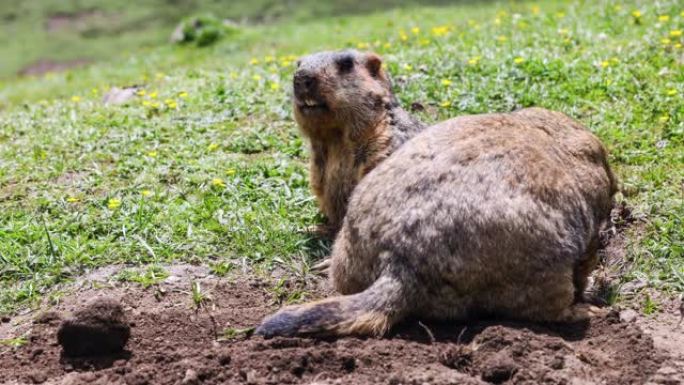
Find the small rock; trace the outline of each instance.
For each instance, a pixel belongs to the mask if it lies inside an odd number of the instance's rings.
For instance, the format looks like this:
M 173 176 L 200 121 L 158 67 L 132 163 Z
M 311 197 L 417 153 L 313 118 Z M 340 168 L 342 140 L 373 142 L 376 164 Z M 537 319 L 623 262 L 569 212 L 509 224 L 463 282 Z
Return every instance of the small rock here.
M 500 384 L 507 381 L 512 378 L 514 374 L 518 371 L 518 367 L 511 357 L 505 354 L 496 354 L 486 361 L 481 377 L 484 381 L 496 384 Z
M 187 369 L 187 370 L 183 379 L 182 382 L 183 385 L 192 385 L 197 384 L 199 383 L 199 379 L 198 375 L 196 371 L 192 369 Z
M 552 360 L 549 365 L 552 369 L 559 370 L 564 368 L 565 364 L 565 360 L 563 356 L 557 356 L 552 359 Z
M 257 377 L 258 379 L 258 375 L 256 371 L 256 370 L 253 369 L 246 374 L 246 383 L 249 385 L 256 385 L 258 382 Z
M 223 366 L 229 365 L 231 362 L 231 356 L 227 353 L 221 353 L 218 358 L 218 362 Z
M 123 104 L 135 97 L 137 92 L 141 88 L 138 86 L 131 86 L 122 88 L 116 87 L 112 87 L 103 97 L 103 103 L 106 105 L 118 105 Z
M 351 356 L 347 356 L 342 359 L 342 369 L 349 373 L 354 371 L 356 367 L 356 362 L 355 358 Z
M 624 322 L 625 323 L 630 323 L 635 321 L 638 316 L 638 314 L 635 310 L 631 309 L 627 309 L 620 311 L 619 315 L 620 321 Z
M 41 384 L 47 381 L 47 376 L 44 372 L 37 370 L 33 371 L 28 374 L 28 379 L 34 384 Z
M 44 349 L 42 348 L 37 348 L 32 351 L 31 350 L 30 356 L 32 361 L 36 359 L 39 356 L 44 353 Z

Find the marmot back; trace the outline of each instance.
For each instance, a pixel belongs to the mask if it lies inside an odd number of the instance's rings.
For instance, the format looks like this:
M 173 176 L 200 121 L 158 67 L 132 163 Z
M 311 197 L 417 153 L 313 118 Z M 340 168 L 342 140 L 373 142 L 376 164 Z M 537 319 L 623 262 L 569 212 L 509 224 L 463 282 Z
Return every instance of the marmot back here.
M 354 191 L 344 223 L 333 247 L 331 273 L 332 282 L 342 296 L 299 306 L 287 307 L 265 320 L 256 332 L 265 336 L 305 334 L 362 335 L 382 335 L 395 323 L 410 315 L 447 320 L 461 320 L 482 315 L 492 315 L 536 321 L 572 321 L 585 318 L 589 310 L 582 297 L 588 275 L 596 263 L 599 229 L 608 218 L 616 183 L 607 162 L 605 150 L 596 137 L 579 124 L 562 114 L 541 109 L 526 109 L 515 113 L 466 116 L 447 121 L 427 129 L 406 143 L 365 177 Z
M 294 79 L 294 114 L 302 133 L 309 138 L 311 147 L 310 184 L 321 209 L 327 219 L 329 232 L 334 233 L 339 229 L 346 210 L 348 199 L 357 183 L 372 169 L 407 140 L 423 129 L 424 125 L 403 110 L 392 93 L 390 80 L 382 67 L 382 60 L 375 54 L 351 51 L 323 52 L 304 57 L 298 61 Z

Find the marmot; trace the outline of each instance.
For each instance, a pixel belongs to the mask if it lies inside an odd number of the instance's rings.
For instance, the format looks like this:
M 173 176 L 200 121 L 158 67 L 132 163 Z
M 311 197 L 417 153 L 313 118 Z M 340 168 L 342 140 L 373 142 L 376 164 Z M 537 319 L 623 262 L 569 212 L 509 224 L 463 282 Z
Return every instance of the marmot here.
M 322 232 L 334 235 L 340 227 L 345 214 L 348 200 L 354 188 L 363 176 L 410 138 L 426 126 L 402 109 L 392 92 L 390 79 L 383 69 L 381 57 L 373 53 L 362 53 L 352 50 L 337 52 L 323 52 L 304 57 L 298 61 L 293 81 L 294 91 L 293 108 L 295 118 L 304 136 L 308 137 L 311 147 L 310 184 L 328 224 L 319 228 Z
M 617 183 L 608 165 L 606 151 L 598 139 L 581 125 L 563 114 L 533 107 L 512 113 L 466 116 L 452 119 L 428 128 L 407 142 L 360 181 L 351 198 L 344 222 L 333 246 L 331 276 L 333 286 L 343 295 L 302 305 L 286 307 L 263 321 L 256 333 L 267 337 L 278 335 L 382 335 L 393 325 L 408 315 L 445 320 L 459 320 L 486 315 L 537 321 L 572 321 L 587 318 L 590 307 L 582 301 L 588 275 L 597 262 L 596 252 L 599 245 L 599 229 L 608 218 Z

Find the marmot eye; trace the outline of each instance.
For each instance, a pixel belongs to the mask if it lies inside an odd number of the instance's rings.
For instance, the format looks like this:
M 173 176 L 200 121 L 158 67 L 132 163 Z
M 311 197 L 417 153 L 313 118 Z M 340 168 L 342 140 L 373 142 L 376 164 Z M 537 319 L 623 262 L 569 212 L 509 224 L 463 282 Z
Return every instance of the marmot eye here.
M 354 66 L 354 61 L 353 57 L 349 56 L 345 56 L 337 60 L 337 65 L 340 72 L 349 72 Z

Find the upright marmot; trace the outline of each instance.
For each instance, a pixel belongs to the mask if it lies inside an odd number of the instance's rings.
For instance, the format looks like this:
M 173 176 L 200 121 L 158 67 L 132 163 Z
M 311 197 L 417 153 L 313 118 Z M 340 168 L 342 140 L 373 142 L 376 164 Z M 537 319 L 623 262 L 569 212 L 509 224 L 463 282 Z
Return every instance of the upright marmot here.
M 605 150 L 597 138 L 582 126 L 563 114 L 535 108 L 511 113 L 459 117 L 428 128 L 407 142 L 360 181 L 353 193 L 344 222 L 333 247 L 331 273 L 332 284 L 343 295 L 312 303 L 287 307 L 264 320 L 256 332 L 264 336 L 333 334 L 382 335 L 394 324 L 409 315 L 454 321 L 480 315 L 496 315 L 511 318 L 544 321 L 568 321 L 587 317 L 588 306 L 581 301 L 588 275 L 595 265 L 600 226 L 608 218 L 616 183 L 607 162 Z
M 423 124 L 412 117 L 400 107 L 392 92 L 390 81 L 382 66 L 382 61 L 375 53 L 366 54 L 351 50 L 339 52 L 321 52 L 299 59 L 294 77 L 294 116 L 304 135 L 309 138 L 311 147 L 310 183 L 321 210 L 328 220 L 324 231 L 334 234 L 340 227 L 345 214 L 349 197 L 361 178 L 402 144 L 424 128 Z

